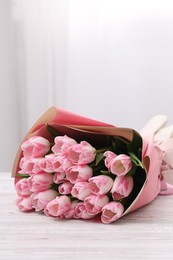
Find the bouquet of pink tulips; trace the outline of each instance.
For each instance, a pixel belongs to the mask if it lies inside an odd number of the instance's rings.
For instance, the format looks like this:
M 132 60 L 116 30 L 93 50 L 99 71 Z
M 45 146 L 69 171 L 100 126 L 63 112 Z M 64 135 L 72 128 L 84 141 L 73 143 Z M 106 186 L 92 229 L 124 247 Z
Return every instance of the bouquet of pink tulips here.
M 160 169 L 162 162 L 161 153 L 159 149 L 154 146 L 152 139 L 147 142 L 142 138 L 140 134 L 131 129 L 119 128 L 112 126 L 63 111 L 55 108 L 50 108 L 36 123 L 28 133 L 21 145 L 17 154 L 13 169 L 13 176 L 15 176 L 15 188 L 18 196 L 17 201 L 18 208 L 22 211 L 29 211 L 34 210 L 38 212 L 43 212 L 45 215 L 59 219 L 93 219 L 99 216 L 103 223 L 112 223 L 129 212 L 148 203 L 156 197 L 160 191 L 162 178 Z

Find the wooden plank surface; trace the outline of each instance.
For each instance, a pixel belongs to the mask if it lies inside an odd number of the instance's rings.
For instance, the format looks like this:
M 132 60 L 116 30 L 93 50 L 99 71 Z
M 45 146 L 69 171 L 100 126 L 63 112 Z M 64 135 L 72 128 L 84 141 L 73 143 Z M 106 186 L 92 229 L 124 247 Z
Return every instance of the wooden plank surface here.
M 107 225 L 91 221 L 73 220 L 62 221 L 53 219 L 37 213 L 23 213 L 18 210 L 15 204 L 16 195 L 13 185 L 13 179 L 10 178 L 10 173 L 0 173 L 0 200 L 1 204 L 0 211 L 0 260 L 26 260 L 35 259 L 39 260 L 52 259 L 62 260 L 71 259 L 84 260 L 99 259 L 103 260 L 112 259 L 118 260 L 125 259 L 163 259 L 173 259 L 173 196 L 160 196 L 150 204 L 124 217 L 114 224 Z

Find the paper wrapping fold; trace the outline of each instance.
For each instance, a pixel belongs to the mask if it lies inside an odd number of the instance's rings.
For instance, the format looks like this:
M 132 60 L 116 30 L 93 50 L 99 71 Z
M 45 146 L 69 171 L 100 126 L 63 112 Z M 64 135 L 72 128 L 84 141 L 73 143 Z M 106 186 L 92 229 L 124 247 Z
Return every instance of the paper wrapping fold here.
M 105 135 L 109 135 L 118 136 L 122 137 L 131 142 L 133 135 L 133 129 L 127 128 L 123 128 L 117 127 L 98 121 L 74 114 L 70 112 L 59 109 L 55 107 L 51 107 L 47 112 L 42 115 L 28 132 L 22 142 L 30 136 L 35 135 L 40 135 L 46 138 L 52 138 L 46 129 L 45 124 L 49 123 L 48 124 L 53 126 L 60 131 L 66 134 L 70 133 L 73 135 L 80 134 L 84 136 L 93 137 L 98 141 L 102 139 Z M 124 215 L 150 202 L 157 196 L 160 191 L 161 180 L 160 171 L 161 162 L 160 151 L 154 146 L 152 136 L 149 140 L 143 139 L 143 146 L 142 151 L 143 163 L 145 167 L 146 173 L 146 180 L 137 196 L 132 203 L 126 210 L 123 215 Z M 19 162 L 22 156 L 22 152 L 20 146 L 19 148 L 15 160 L 12 172 L 12 176 L 15 177 L 15 182 L 17 182 L 19 178 L 16 175 L 19 169 Z

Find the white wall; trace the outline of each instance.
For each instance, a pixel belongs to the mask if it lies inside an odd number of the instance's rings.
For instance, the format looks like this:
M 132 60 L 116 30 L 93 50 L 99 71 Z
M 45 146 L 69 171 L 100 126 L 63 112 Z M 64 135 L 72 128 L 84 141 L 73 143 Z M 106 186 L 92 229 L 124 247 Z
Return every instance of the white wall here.
M 59 1 L 39 0 L 12 0 L 12 12 L 14 31 L 14 39 L 16 54 L 16 61 L 18 64 L 18 74 L 20 93 L 22 93 L 20 100 L 20 105 L 23 111 L 22 116 L 24 120 L 22 124 L 22 134 L 24 135 L 38 117 L 51 106 L 54 105 L 64 106 L 65 100 L 64 94 L 65 82 L 67 78 L 66 66 L 67 46 L 68 41 L 67 37 L 68 5 L 68 0 Z
M 0 171 L 8 170 L 11 168 L 14 158 L 17 149 L 20 141 L 20 129 L 18 99 L 18 95 L 19 95 L 17 86 L 13 83 L 15 82 L 14 59 L 12 45 L 12 35 L 10 17 L 10 10 L 9 1 L 1 0 L 0 3 Z
M 68 82 L 66 90 L 66 106 L 71 109 L 101 119 L 120 125 L 139 128 L 152 116 L 159 113 L 167 113 L 173 123 L 172 99 L 173 93 L 173 76 L 172 72 L 173 66 L 173 2 L 169 1 L 103 1 L 81 1 L 75 0 L 70 2 L 69 14 L 68 69 Z M 74 92 L 79 93 L 74 96 Z
M 6 155 L 2 162 L 3 168 L 8 168 L 12 158 L 6 160 L 8 151 L 12 148 L 11 157 L 18 142 L 35 121 L 49 106 L 54 105 L 91 117 L 121 126 L 126 126 L 140 129 L 150 117 L 158 113 L 167 114 L 173 123 L 172 99 L 173 93 L 173 78 L 172 74 L 173 60 L 173 2 L 168 0 L 148 0 L 144 1 L 130 0 L 50 0 L 5 0 L 0 2 L 1 21 L 0 30 L 4 43 L 0 50 L 3 56 L 0 63 L 4 71 L 1 76 L 2 86 L 7 85 L 6 98 L 2 94 L 1 101 L 1 112 L 5 122 L 3 131 L 11 138 L 6 149 Z M 13 115 L 10 123 L 4 116 L 3 110 L 7 106 L 11 108 Z M 11 125 L 15 125 L 13 134 L 7 131 Z M 4 139 L 1 142 L 4 148 Z M 12 73 L 8 69 L 12 67 Z M 10 141 L 15 139 L 14 143 Z

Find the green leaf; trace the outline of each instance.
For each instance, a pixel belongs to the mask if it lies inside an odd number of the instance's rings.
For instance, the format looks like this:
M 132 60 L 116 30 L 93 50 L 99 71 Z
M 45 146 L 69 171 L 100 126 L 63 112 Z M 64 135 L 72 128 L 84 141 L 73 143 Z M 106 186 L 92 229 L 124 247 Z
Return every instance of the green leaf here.
M 143 168 L 144 168 L 144 167 L 141 160 L 133 153 L 130 152 L 129 154 L 132 161 L 135 165 L 140 167 Z
M 104 175 L 107 175 L 112 173 L 109 171 L 103 170 L 99 171 Z
M 111 177 L 114 181 L 116 177 L 117 176 L 113 174 L 109 171 L 105 170 L 100 170 L 100 172 L 103 176 L 104 175 Z
M 128 150 L 129 154 L 132 153 L 134 153 L 141 161 L 142 151 L 142 139 L 140 135 L 135 131 L 133 129 L 133 137 L 132 142 L 131 142 L 128 144 L 127 145 Z
M 48 124 L 46 124 L 46 127 L 49 133 L 54 137 L 59 136 L 59 135 L 58 131 L 57 131 Z
M 16 176 L 22 178 L 27 178 L 31 176 L 28 174 L 17 173 Z
M 96 164 L 96 166 L 102 161 L 104 157 L 102 151 L 101 153 L 97 153 L 96 158 L 95 166 Z
M 112 142 L 113 152 L 117 154 L 123 154 L 121 153 L 126 154 L 127 154 L 127 148 L 128 142 L 124 139 L 120 137 L 114 137 L 112 140 Z
M 54 183 L 53 182 L 50 188 L 51 189 L 58 191 L 58 184 Z

